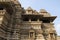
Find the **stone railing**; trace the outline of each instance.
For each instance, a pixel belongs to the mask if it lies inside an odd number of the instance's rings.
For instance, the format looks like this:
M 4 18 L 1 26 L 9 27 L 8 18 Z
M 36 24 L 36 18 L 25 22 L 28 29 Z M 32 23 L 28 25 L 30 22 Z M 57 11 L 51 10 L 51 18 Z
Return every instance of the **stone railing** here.
M 30 21 L 32 22 L 27 21 L 23 21 L 21 24 L 20 30 L 21 29 L 31 29 L 32 28 L 36 30 L 38 29 L 38 32 L 41 28 L 41 26 L 42 22 L 40 20 L 39 22 L 35 21 Z

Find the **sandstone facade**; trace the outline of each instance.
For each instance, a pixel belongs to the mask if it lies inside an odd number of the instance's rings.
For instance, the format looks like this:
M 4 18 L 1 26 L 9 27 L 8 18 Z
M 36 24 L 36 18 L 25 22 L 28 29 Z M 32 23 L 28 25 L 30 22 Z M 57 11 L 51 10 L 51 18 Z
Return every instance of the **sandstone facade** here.
M 54 23 L 53 22 L 57 16 L 51 16 L 49 12 L 48 12 L 44 9 L 42 9 L 38 12 L 30 7 L 29 7 L 26 9 L 25 10 L 22 6 L 21 8 L 21 4 L 16 0 L 0 0 L 0 40 L 57 40 L 57 36 L 56 31 L 54 27 Z

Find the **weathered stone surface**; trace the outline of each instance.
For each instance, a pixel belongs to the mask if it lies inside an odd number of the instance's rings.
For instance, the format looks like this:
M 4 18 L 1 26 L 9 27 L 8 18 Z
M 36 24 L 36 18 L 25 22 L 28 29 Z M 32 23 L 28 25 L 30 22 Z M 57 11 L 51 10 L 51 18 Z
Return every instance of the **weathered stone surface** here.
M 60 36 L 57 36 L 57 40 L 60 40 Z
M 57 40 L 57 36 L 56 31 L 53 25 L 53 21 L 55 20 L 56 16 L 51 16 L 45 9 L 41 9 L 40 12 L 38 12 L 30 7 L 29 7 L 26 9 L 22 8 L 20 3 L 16 0 L 0 0 L 0 40 Z M 58 39 L 59 39 L 59 38 L 58 37 Z

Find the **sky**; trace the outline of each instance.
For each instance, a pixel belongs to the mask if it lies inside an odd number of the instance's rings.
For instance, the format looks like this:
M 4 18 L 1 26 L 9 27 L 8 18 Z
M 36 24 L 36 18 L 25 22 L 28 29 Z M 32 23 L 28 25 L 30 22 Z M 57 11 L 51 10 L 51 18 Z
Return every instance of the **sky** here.
M 54 22 L 54 24 L 56 31 L 59 37 L 60 33 L 60 0 L 19 0 L 19 1 L 23 8 L 24 6 L 25 10 L 26 8 L 30 7 L 35 10 L 39 11 L 40 9 L 44 9 L 48 11 L 52 16 L 57 16 L 57 17 Z

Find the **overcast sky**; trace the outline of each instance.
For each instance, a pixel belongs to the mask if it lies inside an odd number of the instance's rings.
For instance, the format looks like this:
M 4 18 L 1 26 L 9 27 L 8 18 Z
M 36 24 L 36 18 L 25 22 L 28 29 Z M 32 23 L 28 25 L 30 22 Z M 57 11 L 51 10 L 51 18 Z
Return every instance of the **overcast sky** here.
M 22 7 L 26 8 L 25 9 L 29 7 L 30 6 L 34 9 L 38 11 L 41 9 L 45 9 L 46 10 L 53 16 L 57 16 L 57 17 L 54 22 L 55 25 L 54 25 L 58 35 L 60 35 L 60 0 L 19 0 L 20 4 L 21 2 Z

